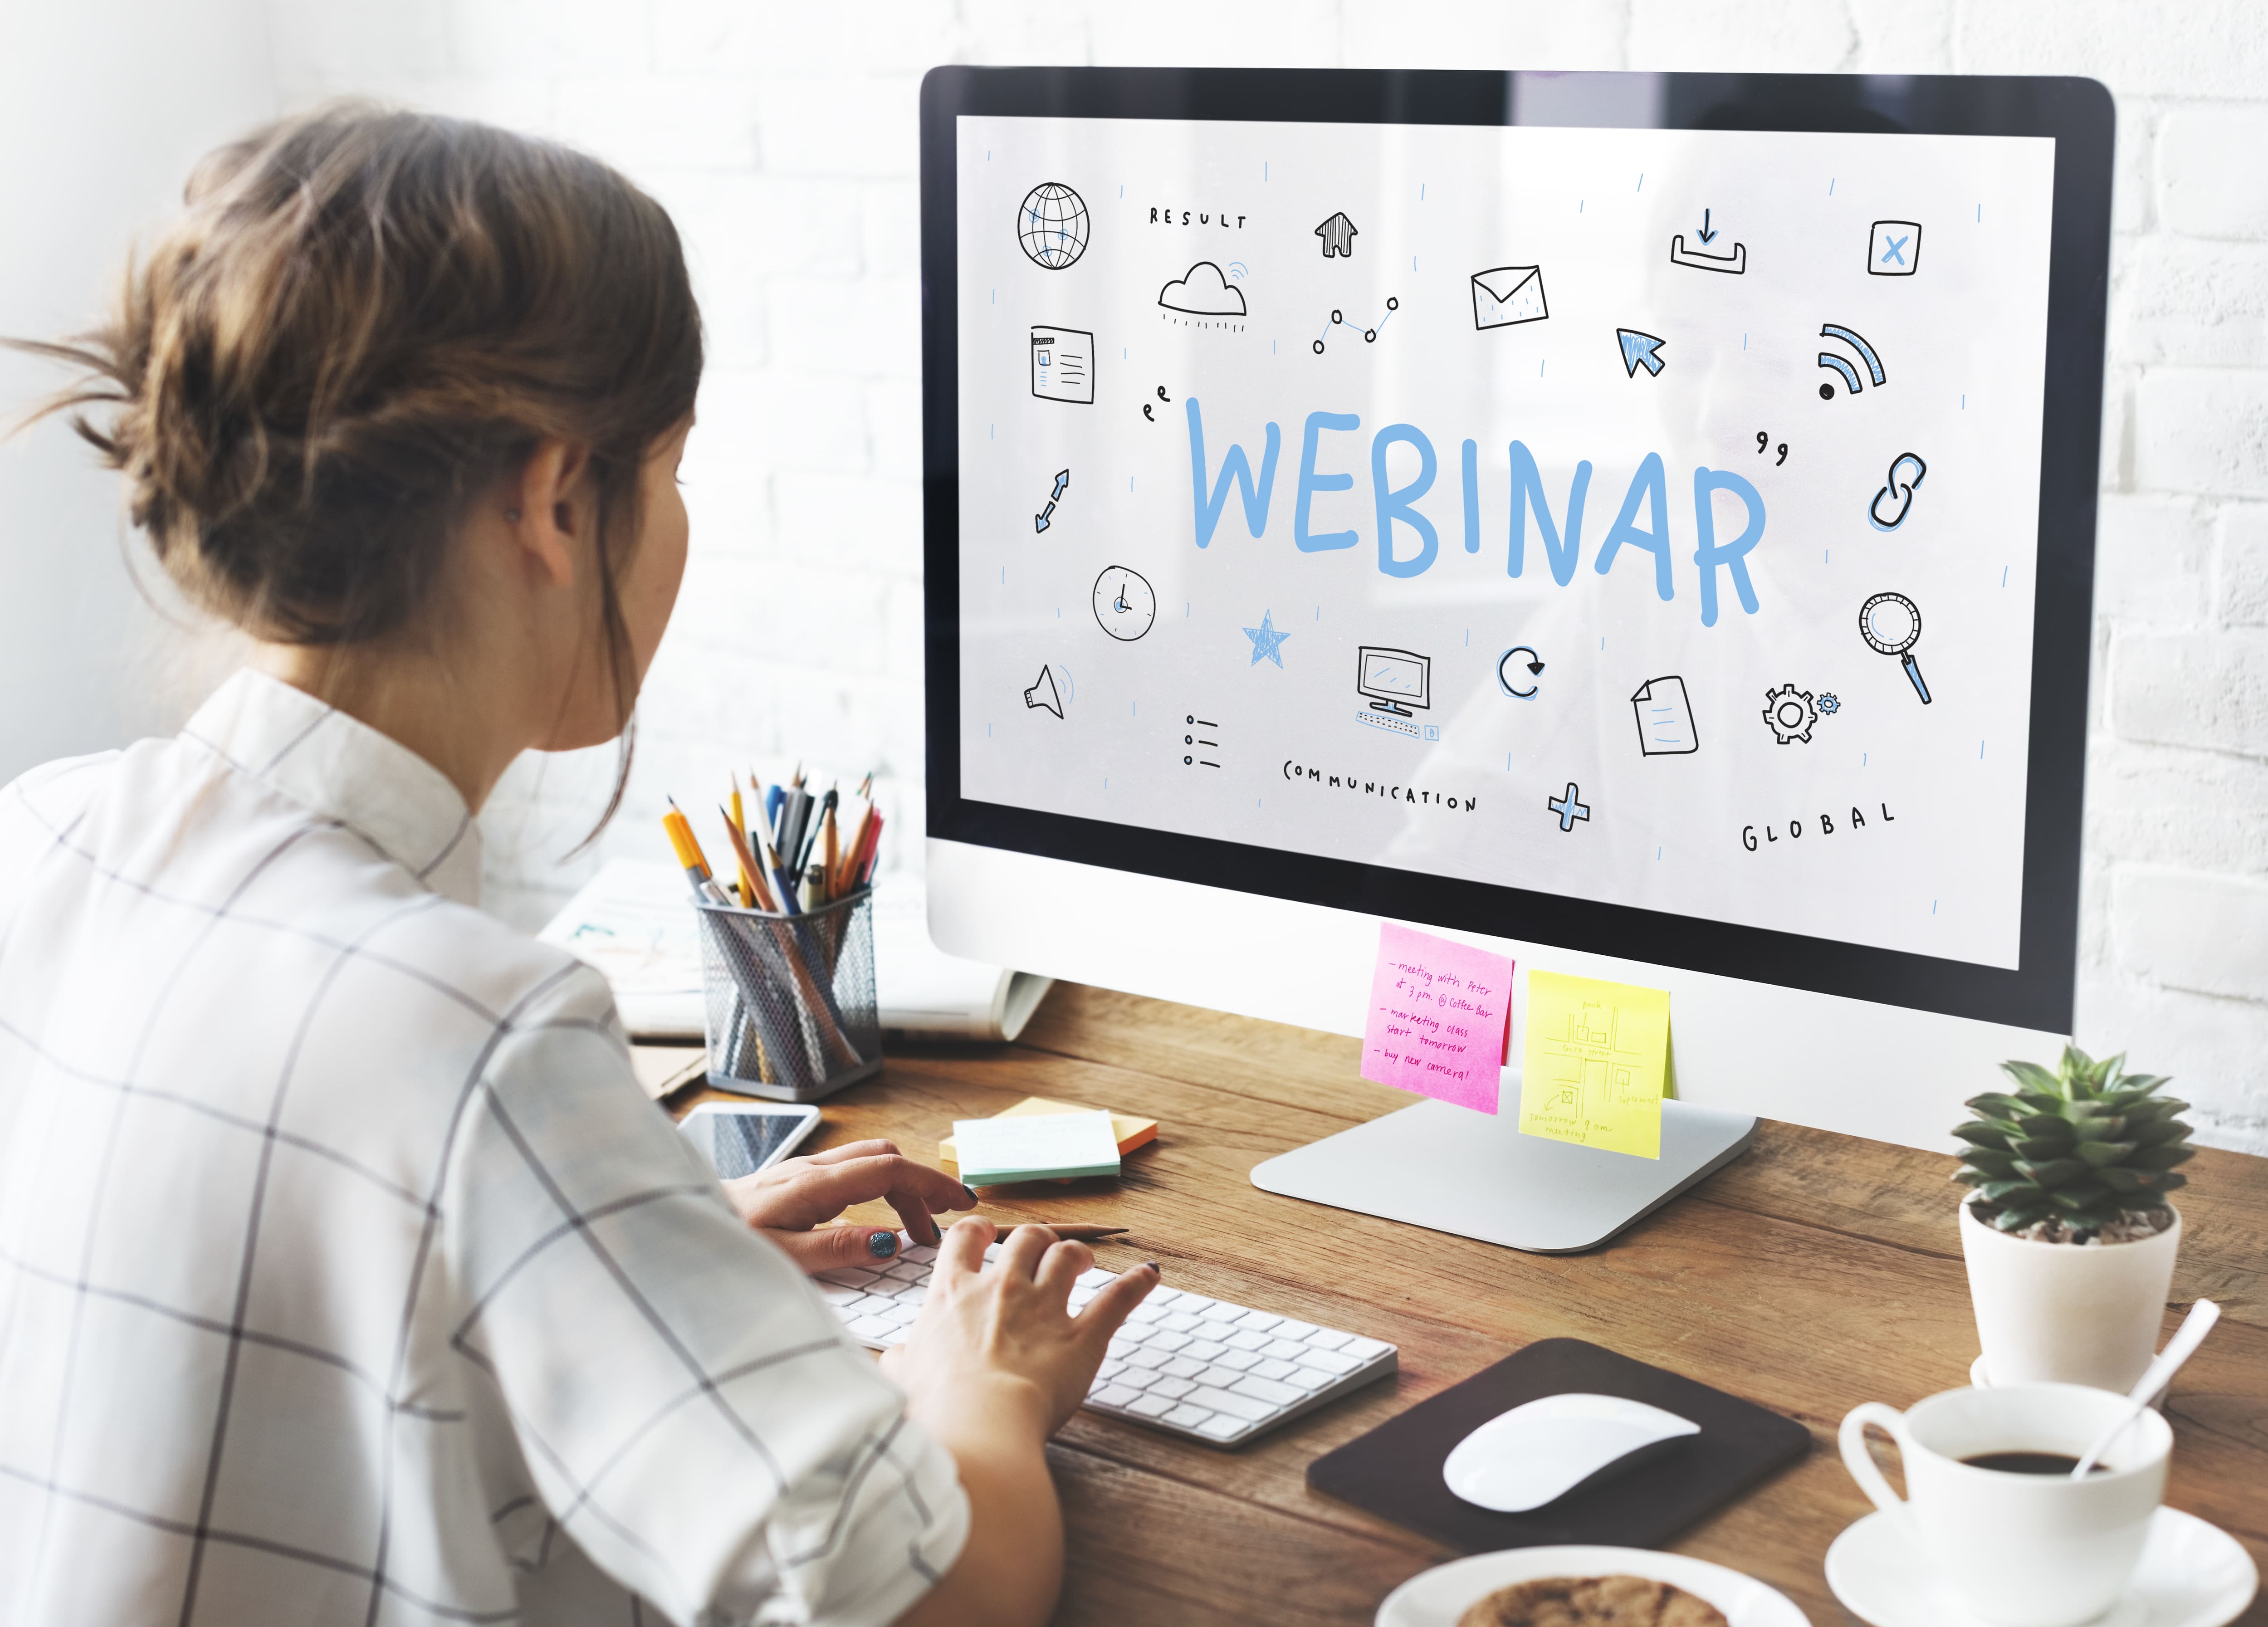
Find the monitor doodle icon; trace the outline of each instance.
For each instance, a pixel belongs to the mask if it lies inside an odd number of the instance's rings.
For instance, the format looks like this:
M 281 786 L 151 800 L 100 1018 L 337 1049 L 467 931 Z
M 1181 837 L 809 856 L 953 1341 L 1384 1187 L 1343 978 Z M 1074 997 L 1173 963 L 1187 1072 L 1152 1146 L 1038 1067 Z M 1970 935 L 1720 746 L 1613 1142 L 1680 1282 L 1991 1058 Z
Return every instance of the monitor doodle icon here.
M 1472 274 L 1469 282 L 1476 331 L 1547 320 L 1549 313 L 1540 265 L 1503 266 Z
M 1916 222 L 1884 220 L 1872 224 L 1867 272 L 1875 276 L 1912 276 L 1918 269 L 1921 226 Z
M 1874 385 L 1878 388 L 1886 384 L 1886 372 L 1879 355 L 1869 342 L 1850 328 L 1829 322 L 1821 328 L 1820 336 L 1843 341 L 1852 348 L 1865 365 Z M 1821 351 L 1816 363 L 1822 369 L 1831 369 L 1842 378 L 1849 394 L 1855 395 L 1864 387 L 1858 370 L 1845 357 L 1833 352 Z M 1831 380 L 1819 384 L 1819 394 L 1822 401 L 1832 401 L 1835 392 Z
M 1035 397 L 1073 404 L 1093 404 L 1094 398 L 1093 364 L 1095 338 L 1091 332 L 1047 325 L 1035 325 L 1029 331 L 1031 392 Z

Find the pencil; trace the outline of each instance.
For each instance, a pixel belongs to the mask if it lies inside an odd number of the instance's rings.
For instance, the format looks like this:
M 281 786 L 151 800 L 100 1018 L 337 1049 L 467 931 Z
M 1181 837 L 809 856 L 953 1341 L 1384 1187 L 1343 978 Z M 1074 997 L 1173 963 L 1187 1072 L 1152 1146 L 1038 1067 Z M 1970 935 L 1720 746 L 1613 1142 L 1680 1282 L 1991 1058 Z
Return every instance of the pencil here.
M 1130 1228 L 1084 1223 L 1064 1224 L 1044 1222 L 1026 1222 L 997 1226 L 998 1236 L 1004 1237 L 1012 1232 L 1031 1227 L 1043 1228 L 1052 1233 L 1060 1240 L 1090 1241 L 1125 1234 Z
M 857 885 L 856 866 L 863 853 L 868 836 L 868 826 L 877 814 L 874 804 L 867 799 L 847 848 L 841 855 L 841 864 L 831 882 L 834 895 L 840 897 L 855 889 Z
M 820 839 L 821 853 L 820 864 L 828 899 L 841 895 L 836 880 L 839 866 L 839 834 L 831 792 L 830 799 L 823 813 Z
M 746 907 L 770 910 L 775 908 L 762 881 L 744 833 L 727 818 L 727 829 L 740 872 Z

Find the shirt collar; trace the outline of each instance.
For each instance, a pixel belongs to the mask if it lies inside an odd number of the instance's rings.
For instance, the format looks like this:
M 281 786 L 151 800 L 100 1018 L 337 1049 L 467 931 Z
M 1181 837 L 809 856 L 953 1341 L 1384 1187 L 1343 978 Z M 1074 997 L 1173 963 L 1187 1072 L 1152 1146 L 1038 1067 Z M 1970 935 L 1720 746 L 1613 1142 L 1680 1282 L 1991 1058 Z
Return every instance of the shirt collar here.
M 193 716 L 182 733 L 215 749 L 239 769 L 293 800 L 352 828 L 435 891 L 460 903 L 478 904 L 482 845 L 474 817 L 458 790 L 438 769 L 393 739 L 288 683 L 250 668 L 233 674 Z

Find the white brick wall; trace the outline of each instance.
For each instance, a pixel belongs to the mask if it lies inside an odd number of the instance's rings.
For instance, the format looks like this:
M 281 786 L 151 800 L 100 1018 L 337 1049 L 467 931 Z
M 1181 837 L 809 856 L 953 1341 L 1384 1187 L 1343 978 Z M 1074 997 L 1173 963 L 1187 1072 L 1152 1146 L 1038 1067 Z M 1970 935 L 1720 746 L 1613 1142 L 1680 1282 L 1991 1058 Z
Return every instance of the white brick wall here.
M 892 864 L 918 863 L 921 766 L 916 106 L 919 73 L 936 62 L 2066 72 L 2101 77 L 2117 95 L 2120 121 L 2079 1026 L 2083 1043 L 2130 1048 L 2139 1064 L 2177 1075 L 2211 1141 L 2268 1152 L 2268 6 L 2246 0 L 991 0 L 753 4 L 746 0 L 408 0 L 395 6 L 270 0 L 279 79 L 287 105 L 359 91 L 565 136 L 621 165 L 669 204 L 688 239 L 715 348 L 688 474 L 696 556 L 676 623 L 652 675 L 629 802 L 600 850 L 651 853 L 662 791 L 706 800 L 732 762 L 777 772 L 793 753 L 846 780 L 879 767 L 895 818 Z M 604 798 L 611 760 L 521 764 L 488 815 L 492 898 L 519 919 L 539 919 L 593 861 L 560 862 Z

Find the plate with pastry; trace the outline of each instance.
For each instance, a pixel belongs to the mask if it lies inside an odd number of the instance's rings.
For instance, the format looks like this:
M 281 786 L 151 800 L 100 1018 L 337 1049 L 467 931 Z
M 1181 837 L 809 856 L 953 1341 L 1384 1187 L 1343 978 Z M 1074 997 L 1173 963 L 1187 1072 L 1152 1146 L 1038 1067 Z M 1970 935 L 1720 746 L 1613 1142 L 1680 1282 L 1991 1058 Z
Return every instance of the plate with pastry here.
M 1740 1572 L 1695 1557 L 1646 1550 L 1603 1546 L 1545 1546 L 1493 1551 L 1445 1564 L 1410 1579 L 1387 1597 L 1376 1613 L 1375 1627 L 1810 1627 L 1805 1614 L 1781 1593 Z

